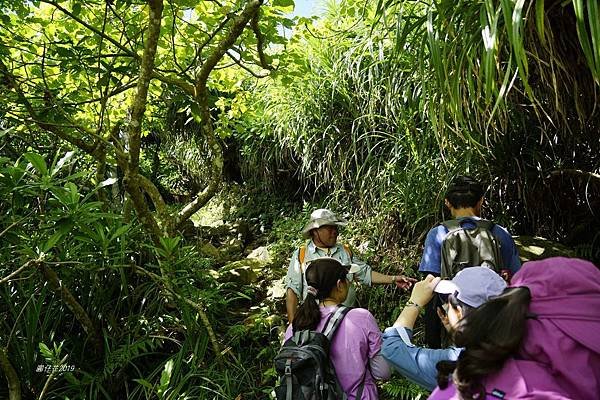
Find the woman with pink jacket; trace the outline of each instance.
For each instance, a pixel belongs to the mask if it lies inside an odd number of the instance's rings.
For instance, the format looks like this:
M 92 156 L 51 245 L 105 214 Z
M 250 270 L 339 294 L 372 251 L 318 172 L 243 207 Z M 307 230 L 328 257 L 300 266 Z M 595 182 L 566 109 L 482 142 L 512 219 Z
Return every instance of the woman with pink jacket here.
M 600 269 L 590 262 L 578 259 L 556 257 L 526 263 L 512 279 L 510 287 L 501 295 L 480 306 L 463 319 L 454 333 L 454 340 L 457 345 L 465 348 L 456 362 L 438 362 L 438 387 L 429 398 L 434 400 L 457 399 L 553 399 L 598 399 L 600 394 Z
M 341 387 L 349 400 L 378 400 L 378 394 L 375 380 L 388 380 L 391 374 L 388 364 L 380 353 L 382 341 L 381 332 L 374 317 L 368 310 L 361 308 L 352 308 L 342 320 L 330 344 L 330 359 Z M 349 283 L 347 278 L 348 270 L 336 259 L 324 257 L 312 261 L 306 271 L 306 279 L 309 286 L 307 298 L 299 308 L 285 334 L 286 340 L 293 336 L 294 332 L 306 330 L 315 330 L 321 332 L 331 316 L 345 299 L 349 289 Z

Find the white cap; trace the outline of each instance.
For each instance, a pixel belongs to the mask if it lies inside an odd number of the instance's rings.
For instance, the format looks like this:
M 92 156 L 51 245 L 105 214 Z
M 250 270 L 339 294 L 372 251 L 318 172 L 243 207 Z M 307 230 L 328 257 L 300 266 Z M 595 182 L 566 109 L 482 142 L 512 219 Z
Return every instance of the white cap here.
M 451 280 L 442 280 L 435 287 L 434 292 L 442 294 L 456 294 L 456 298 L 462 302 L 472 307 L 478 307 L 489 300 L 491 298 L 499 295 L 503 292 L 507 285 L 503 278 L 489 268 L 478 266 L 465 268 L 457 273 L 457 275 Z

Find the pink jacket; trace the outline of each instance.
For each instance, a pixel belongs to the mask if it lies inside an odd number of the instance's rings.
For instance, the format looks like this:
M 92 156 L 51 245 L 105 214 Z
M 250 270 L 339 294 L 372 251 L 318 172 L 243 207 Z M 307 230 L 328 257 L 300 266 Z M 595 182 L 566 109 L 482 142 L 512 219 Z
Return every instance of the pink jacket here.
M 600 270 L 590 262 L 578 259 L 556 257 L 538 261 L 527 262 L 513 278 L 511 286 L 527 286 L 531 291 L 532 299 L 529 311 L 538 317 L 527 321 L 527 331 L 519 352 L 507 361 L 502 370 L 486 378 L 483 383 L 487 394 L 486 399 L 546 399 L 550 400 L 575 399 L 597 399 L 600 392 Z M 436 389 L 429 398 L 435 400 L 459 398 L 451 384 L 446 390 Z

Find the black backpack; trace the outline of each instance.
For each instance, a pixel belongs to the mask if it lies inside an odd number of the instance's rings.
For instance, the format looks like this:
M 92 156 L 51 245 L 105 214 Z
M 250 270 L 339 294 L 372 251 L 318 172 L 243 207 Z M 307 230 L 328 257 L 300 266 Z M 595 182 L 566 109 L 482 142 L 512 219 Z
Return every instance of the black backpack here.
M 292 337 L 286 340 L 275 359 L 275 368 L 279 376 L 278 385 L 275 389 L 276 400 L 346 400 L 347 396 L 343 391 L 336 376 L 334 368 L 329 358 L 329 351 L 330 343 L 341 321 L 351 308 L 343 306 L 339 306 L 326 323 L 322 332 L 307 330 L 295 332 Z M 360 399 L 364 386 L 364 379 L 360 387 L 356 399 Z
M 449 220 L 442 223 L 448 230 L 448 234 L 445 237 L 442 243 L 441 258 L 441 278 L 452 278 L 463 268 L 475 266 L 485 266 L 499 273 L 503 267 L 500 249 L 500 244 L 499 240 L 492 232 L 494 225 L 493 221 L 483 220 L 468 219 L 469 223 L 473 223 L 475 228 L 465 228 L 461 225 L 463 221 L 457 220 Z

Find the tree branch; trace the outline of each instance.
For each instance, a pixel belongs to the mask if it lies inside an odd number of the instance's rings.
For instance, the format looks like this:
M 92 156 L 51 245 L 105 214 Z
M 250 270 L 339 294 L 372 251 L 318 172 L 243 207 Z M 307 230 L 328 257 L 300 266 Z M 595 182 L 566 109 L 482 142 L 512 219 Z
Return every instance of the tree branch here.
M 33 214 L 33 211 L 32 211 L 24 217 L 14 222 L 6 228 L 1 232 L 0 233 L 0 237 L 1 237 L 5 234 L 11 229 L 15 226 L 22 222 L 22 221 L 26 219 L 32 214 Z
M 262 0 L 251 0 L 246 5 L 244 9 L 239 15 L 234 18 L 228 33 L 217 46 L 203 64 L 197 77 L 196 88 L 197 97 L 204 96 L 206 95 L 206 86 L 209 74 L 223 57 L 228 49 L 233 45 L 242 33 L 244 29 L 253 16 L 257 13 L 262 3 Z
M 226 53 L 235 43 L 251 19 L 259 10 L 263 0 L 251 0 L 246 5 L 244 9 L 240 14 L 233 18 L 227 34 L 219 43 L 203 64 L 197 77 L 195 88 L 196 93 L 195 97 L 200 108 L 202 124 L 202 131 L 206 137 L 207 145 L 212 153 L 211 170 L 212 178 L 204 190 L 191 202 L 184 207 L 178 214 L 175 227 L 178 228 L 190 217 L 210 200 L 218 190 L 222 181 L 223 154 L 221 146 L 214 134 L 208 101 L 207 82 L 209 75 Z
M 193 85 L 183 80 L 170 76 L 163 75 L 156 71 L 152 71 L 152 78 L 156 78 L 162 82 L 174 85 L 178 87 L 182 90 L 187 94 L 193 97 L 195 96 L 195 89 Z
M 26 263 L 16 270 L 0 280 L 0 284 L 10 281 L 13 277 L 18 275 L 19 274 L 24 270 L 30 267 L 34 262 L 35 261 L 31 260 Z
M 262 68 L 269 70 L 273 70 L 274 69 L 266 60 L 264 52 L 264 37 L 261 32 L 258 24 L 259 18 L 259 12 L 256 12 L 251 20 L 251 27 L 256 37 L 257 41 L 257 46 L 256 46 Z
M 144 191 L 150 198 L 154 205 L 163 225 L 168 225 L 171 223 L 169 214 L 167 210 L 166 204 L 164 200 L 157 187 L 146 177 L 142 175 L 139 175 L 139 181 L 140 185 Z M 167 229 L 168 232 L 171 229 Z
M 250 68 L 243 64 L 242 60 L 235 57 L 235 56 L 232 52 L 228 51 L 227 50 L 227 55 L 239 66 L 243 69 L 250 73 L 253 76 L 257 78 L 264 78 L 268 76 L 268 74 L 259 74 L 251 70 Z
M 53 370 L 49 375 L 42 390 L 39 395 L 38 400 L 43 400 L 44 397 L 46 393 L 49 388 L 51 382 L 54 378 L 58 372 L 57 370 L 53 368 Z M 58 365 L 63 365 L 66 360 L 68 359 L 68 355 L 65 355 L 60 361 Z
M 7 349 L 3 347 L 0 347 L 0 366 L 4 373 L 8 386 L 9 396 L 9 400 L 21 400 L 21 388 L 19 379 L 17 374 L 9 359 L 8 358 Z
M 195 199 L 186 205 L 178 214 L 175 226 L 177 229 L 181 228 L 184 222 L 188 219 L 196 212 L 206 204 L 216 193 L 220 185 L 220 181 L 213 177 L 213 179 L 203 191 L 197 195 Z
M 225 26 L 231 19 L 236 14 L 230 13 L 228 13 L 225 18 L 217 27 L 204 41 L 199 47 L 196 54 L 196 55 L 195 59 L 202 51 L 216 36 Z M 199 27 L 197 29 L 201 30 Z M 193 59 L 192 64 L 194 61 Z
M 41 121 L 33 107 L 20 88 L 13 74 L 8 69 L 0 58 L 0 73 L 3 77 L 4 83 L 15 91 L 19 100 L 23 104 L 27 111 L 39 127 L 43 129 L 51 132 L 89 154 L 93 155 L 96 146 L 86 142 L 80 138 L 74 137 L 59 129 L 54 125 Z
M 163 6 L 162 0 L 149 0 L 149 25 L 142 58 L 140 72 L 137 87 L 137 93 L 133 101 L 131 108 L 131 119 L 129 125 L 129 150 L 130 154 L 129 163 L 129 173 L 133 174 L 137 174 L 139 170 L 139 160 L 141 141 L 142 122 L 146 106 L 149 85 L 151 80 L 160 32 Z
M 131 82 L 121 86 L 106 94 L 101 97 L 74 103 L 63 103 L 63 105 L 68 106 L 78 106 L 91 103 L 108 100 L 110 98 L 136 86 L 136 82 Z
M 103 345 L 98 331 L 95 325 L 84 309 L 79 303 L 68 288 L 64 286 L 54 270 L 53 270 L 42 261 L 35 260 L 32 264 L 38 267 L 38 268 L 52 289 L 58 293 L 67 306 L 73 313 L 75 317 L 80 323 L 87 334 L 88 334 L 97 354 L 102 354 L 103 350 Z
M 96 34 L 110 42 L 118 48 L 126 53 L 131 57 L 139 59 L 139 56 L 133 51 L 124 46 L 119 42 L 111 37 L 105 34 L 96 28 L 81 19 L 75 15 L 58 4 L 57 2 L 49 0 L 41 0 L 41 2 L 48 4 L 53 6 L 77 22 Z
M 141 174 L 133 174 L 126 170 L 123 180 L 124 185 L 130 197 L 138 218 L 146 230 L 150 235 L 155 245 L 160 245 L 160 239 L 163 235 L 163 232 L 151 212 L 145 199 L 141 181 Z

